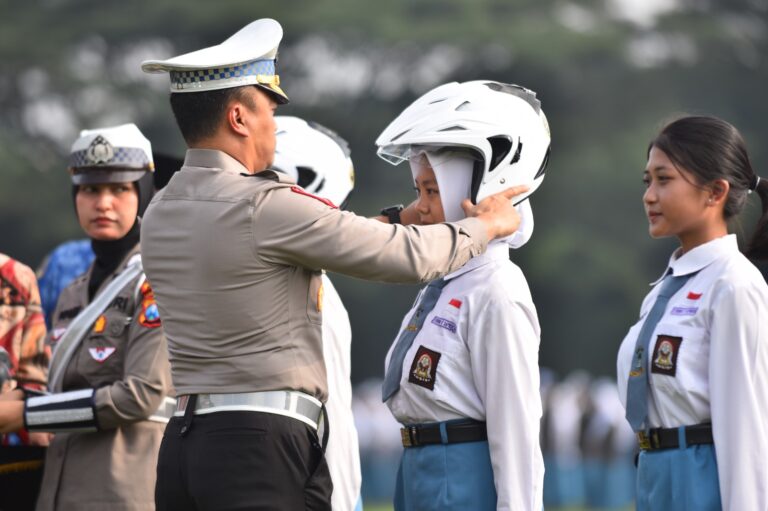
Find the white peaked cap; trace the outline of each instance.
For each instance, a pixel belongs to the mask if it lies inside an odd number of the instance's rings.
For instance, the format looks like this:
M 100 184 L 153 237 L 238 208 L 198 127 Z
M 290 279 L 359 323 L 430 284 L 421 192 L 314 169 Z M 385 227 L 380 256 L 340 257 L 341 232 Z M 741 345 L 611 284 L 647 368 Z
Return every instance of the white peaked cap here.
M 273 19 L 266 18 L 254 21 L 244 27 L 220 44 L 195 51 L 164 60 L 148 60 L 141 63 L 142 71 L 149 73 L 169 72 L 171 79 L 171 92 L 178 93 L 214 90 L 251 85 L 256 85 L 271 93 L 278 103 L 288 103 L 288 96 L 281 90 L 279 77 L 276 73 L 277 52 L 283 33 L 281 25 Z

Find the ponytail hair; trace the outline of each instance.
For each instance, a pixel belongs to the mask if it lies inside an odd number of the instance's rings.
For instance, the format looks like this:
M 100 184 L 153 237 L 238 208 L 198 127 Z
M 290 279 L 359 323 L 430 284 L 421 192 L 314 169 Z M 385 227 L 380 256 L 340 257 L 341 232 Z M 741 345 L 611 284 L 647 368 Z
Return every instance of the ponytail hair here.
M 762 212 L 757 224 L 755 232 L 749 244 L 745 255 L 751 259 L 760 260 L 768 260 L 768 180 L 764 179 L 760 179 L 754 192 L 760 197 L 762 209 Z

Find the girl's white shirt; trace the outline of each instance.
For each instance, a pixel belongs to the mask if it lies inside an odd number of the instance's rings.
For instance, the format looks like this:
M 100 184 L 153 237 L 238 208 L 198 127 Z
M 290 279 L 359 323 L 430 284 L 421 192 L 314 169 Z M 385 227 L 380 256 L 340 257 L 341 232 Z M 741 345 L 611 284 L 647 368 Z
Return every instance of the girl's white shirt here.
M 649 396 L 648 426 L 668 428 L 712 422 L 723 510 L 768 510 L 768 370 L 768 286 L 757 268 L 739 252 L 735 235 L 727 235 L 697 247 L 679 257 L 673 253 L 668 266 L 674 276 L 695 273 L 681 290 L 671 297 L 665 312 L 652 335 L 647 352 L 650 389 Z M 626 408 L 627 382 L 637 338 L 646 316 L 655 302 L 660 287 L 656 285 L 643 301 L 638 322 L 630 328 L 619 349 L 617 366 L 619 397 Z

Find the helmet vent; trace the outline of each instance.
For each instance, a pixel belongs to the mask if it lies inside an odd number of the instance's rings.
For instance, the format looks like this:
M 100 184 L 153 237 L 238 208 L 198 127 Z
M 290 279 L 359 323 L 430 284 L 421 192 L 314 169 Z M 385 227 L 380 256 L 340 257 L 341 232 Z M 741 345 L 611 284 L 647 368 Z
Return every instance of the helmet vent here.
M 460 131 L 463 131 L 467 129 L 461 126 L 452 126 L 450 127 L 449 127 L 438 130 L 440 132 Z
M 488 138 L 488 141 L 491 146 L 492 152 L 491 160 L 489 168 L 489 172 L 491 172 L 501 163 L 511 150 L 512 146 L 511 140 L 504 136 L 496 136 Z
M 441 98 L 429 102 L 428 104 L 434 104 L 445 101 L 448 98 Z
M 407 129 L 391 139 L 391 142 L 393 142 L 397 140 L 410 131 L 410 129 Z
M 536 94 L 532 91 L 523 87 L 513 84 L 507 84 L 496 82 L 491 82 L 484 84 L 489 88 L 495 91 L 512 95 L 520 98 L 529 104 L 534 109 L 537 114 L 540 113 L 541 107 L 540 101 L 536 98 Z
M 522 147 L 523 145 L 521 140 L 519 137 L 518 142 L 518 144 L 517 149 L 510 163 L 512 164 L 516 163 L 520 160 Z
M 317 174 L 312 168 L 308 167 L 300 166 L 296 166 L 298 174 L 297 184 L 303 188 L 305 188 L 313 182 L 316 178 Z
M 470 105 L 471 105 L 469 101 L 465 101 L 454 110 L 457 111 L 464 111 L 469 109 Z

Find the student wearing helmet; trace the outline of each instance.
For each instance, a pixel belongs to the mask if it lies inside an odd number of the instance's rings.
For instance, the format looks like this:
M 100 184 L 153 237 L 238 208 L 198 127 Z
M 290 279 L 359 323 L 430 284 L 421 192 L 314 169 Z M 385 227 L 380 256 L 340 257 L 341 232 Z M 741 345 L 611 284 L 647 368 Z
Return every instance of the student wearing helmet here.
M 325 407 L 330 425 L 328 441 L 325 453 L 333 485 L 331 503 L 333 511 L 350 511 L 363 508 L 360 494 L 361 480 L 358 437 L 352 413 L 352 395 L 350 372 L 351 329 L 347 312 L 338 294 L 327 275 L 322 273 L 322 309 L 323 315 L 322 334 L 323 356 L 326 368 L 328 388 L 328 397 Z M 334 132 L 319 124 L 288 116 L 276 116 L 276 142 L 275 157 L 271 168 L 289 175 L 308 192 L 329 200 L 343 209 L 354 186 L 354 170 L 347 142 Z
M 491 243 L 486 253 L 469 261 L 461 268 L 429 284 L 417 298 L 387 356 L 382 397 L 400 424 L 404 449 L 397 478 L 395 501 L 396 511 L 455 510 L 541 510 L 544 468 L 539 443 L 539 423 L 542 413 L 539 391 L 538 349 L 540 331 L 536 312 L 523 272 L 509 260 L 509 249 L 523 245 L 532 234 L 532 212 L 526 199 L 542 182 L 550 148 L 550 133 L 536 93 L 522 87 L 486 81 L 447 84 L 430 91 L 404 110 L 377 139 L 378 155 L 394 164 L 408 159 L 417 191 L 415 209 L 422 225 L 463 219 L 463 201 L 475 202 L 503 187 L 515 184 L 528 184 L 530 192 L 515 199 L 522 218 L 521 229 L 511 236 Z
M 30 431 L 55 433 L 47 452 L 42 488 L 37 504 L 37 510 L 154 510 L 155 468 L 160 442 L 174 402 L 166 397 L 171 389 L 167 349 L 152 289 L 144 276 L 139 251 L 139 218 L 153 194 L 152 177 L 154 167 L 150 144 L 133 123 L 109 128 L 83 131 L 72 147 L 69 168 L 73 184 L 72 191 L 79 223 L 90 239 L 96 258 L 91 266 L 62 292 L 54 312 L 49 340 L 54 349 L 48 379 L 49 395 L 29 397 L 23 402 L 1 403 L 6 421 L 1 431 L 25 428 Z

